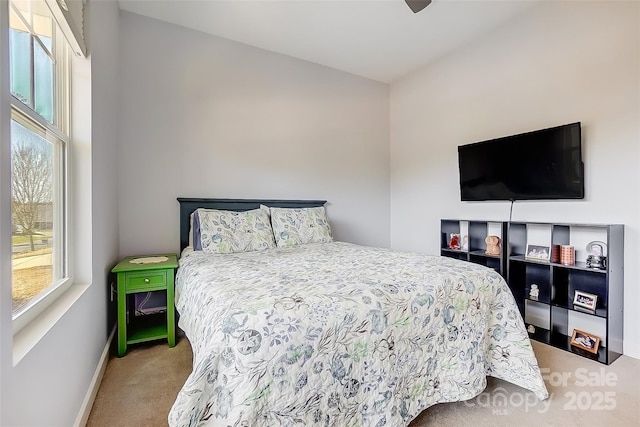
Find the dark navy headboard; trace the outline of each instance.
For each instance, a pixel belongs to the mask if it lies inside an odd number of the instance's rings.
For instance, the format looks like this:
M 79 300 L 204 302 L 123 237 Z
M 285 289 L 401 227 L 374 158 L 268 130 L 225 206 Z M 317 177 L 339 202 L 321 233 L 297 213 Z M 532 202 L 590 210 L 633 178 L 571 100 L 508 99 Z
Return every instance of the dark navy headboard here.
M 324 206 L 327 201 L 319 200 L 284 200 L 240 199 L 191 198 L 177 198 L 180 205 L 180 252 L 189 245 L 189 238 L 190 216 L 196 209 L 201 208 L 236 211 L 245 211 L 258 208 L 262 205 L 271 207 L 294 208 L 303 208 Z

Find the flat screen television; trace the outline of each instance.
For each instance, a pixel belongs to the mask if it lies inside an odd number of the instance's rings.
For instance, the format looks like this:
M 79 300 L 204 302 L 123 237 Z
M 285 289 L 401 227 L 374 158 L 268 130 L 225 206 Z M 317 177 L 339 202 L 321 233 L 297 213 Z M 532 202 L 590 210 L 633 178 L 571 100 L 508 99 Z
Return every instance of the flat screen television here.
M 581 151 L 581 129 L 580 122 L 459 146 L 458 153 L 461 197 L 461 201 L 580 199 L 584 198 L 584 175 Z

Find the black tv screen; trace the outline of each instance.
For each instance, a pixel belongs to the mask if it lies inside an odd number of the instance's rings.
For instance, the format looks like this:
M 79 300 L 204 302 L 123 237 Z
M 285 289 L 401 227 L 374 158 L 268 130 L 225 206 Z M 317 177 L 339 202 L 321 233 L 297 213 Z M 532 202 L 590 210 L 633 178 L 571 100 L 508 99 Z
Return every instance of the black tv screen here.
M 581 151 L 581 128 L 578 122 L 561 126 L 459 146 L 458 151 L 461 197 L 461 201 L 515 200 L 584 199 L 584 178 Z

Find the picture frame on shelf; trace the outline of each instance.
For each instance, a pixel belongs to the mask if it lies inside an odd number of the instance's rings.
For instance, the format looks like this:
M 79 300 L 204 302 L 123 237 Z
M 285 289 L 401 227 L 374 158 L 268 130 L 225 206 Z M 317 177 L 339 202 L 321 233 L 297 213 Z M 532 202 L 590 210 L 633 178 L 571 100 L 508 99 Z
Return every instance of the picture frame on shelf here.
M 541 261 L 549 262 L 550 258 L 550 246 L 534 245 L 527 244 L 525 258 L 527 259 Z
M 595 311 L 597 306 L 597 301 L 598 295 L 592 294 L 577 290 L 575 290 L 574 295 L 573 304 L 580 307 Z
M 573 346 L 587 351 L 594 354 L 597 354 L 600 342 L 600 338 L 583 331 L 574 328 L 572 335 L 570 343 Z

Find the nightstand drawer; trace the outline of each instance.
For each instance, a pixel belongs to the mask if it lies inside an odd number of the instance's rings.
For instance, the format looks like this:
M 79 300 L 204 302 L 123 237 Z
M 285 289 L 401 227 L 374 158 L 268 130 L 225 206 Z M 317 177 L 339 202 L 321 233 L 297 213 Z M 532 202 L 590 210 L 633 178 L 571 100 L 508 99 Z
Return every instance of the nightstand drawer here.
M 151 271 L 147 272 L 125 273 L 125 292 L 127 293 L 136 292 L 142 290 L 149 290 L 166 289 L 166 271 Z

